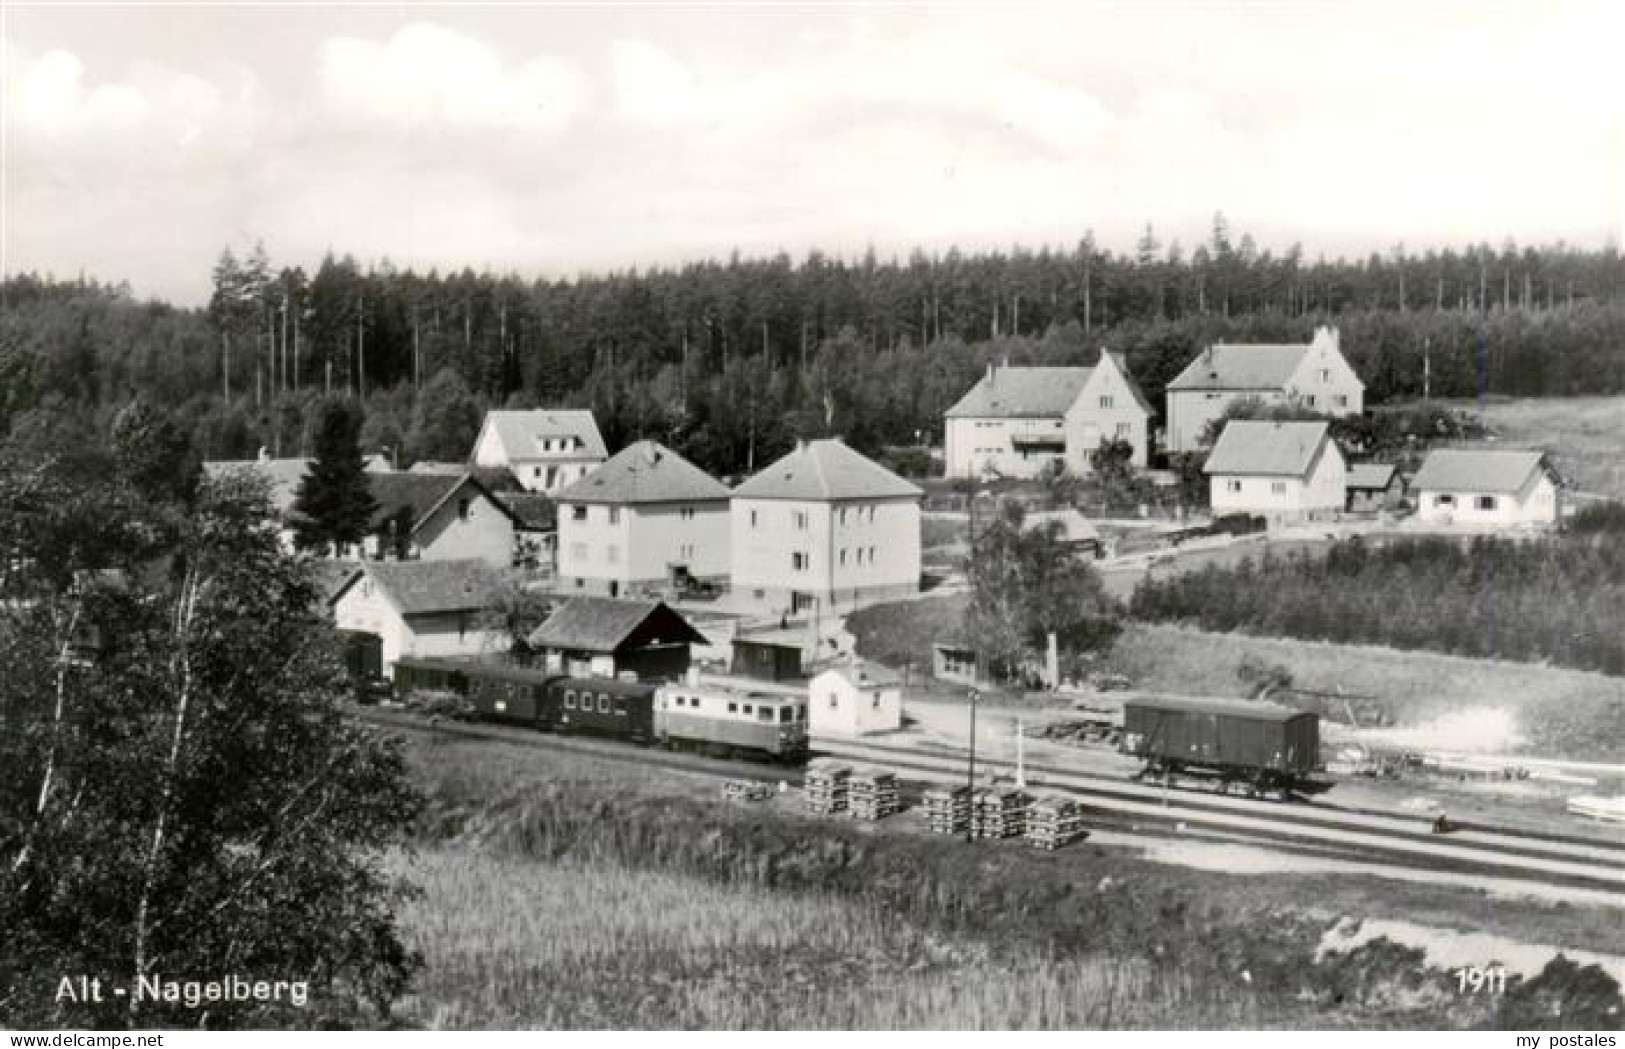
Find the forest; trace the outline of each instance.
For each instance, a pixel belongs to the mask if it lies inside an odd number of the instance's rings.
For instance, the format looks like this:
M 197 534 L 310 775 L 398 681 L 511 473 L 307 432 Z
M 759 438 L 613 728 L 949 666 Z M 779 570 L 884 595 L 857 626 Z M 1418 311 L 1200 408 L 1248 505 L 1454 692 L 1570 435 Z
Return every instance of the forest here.
M 1615 246 L 1586 251 L 1564 245 L 1387 252 L 1356 260 L 1309 258 L 1298 245 L 1276 255 L 1216 217 L 1209 239 L 1191 249 L 1161 242 L 1149 227 L 1134 251 L 1113 253 L 1086 236 L 1072 250 L 913 254 L 901 259 L 778 256 L 554 279 L 466 271 L 418 273 L 329 255 L 313 270 L 274 263 L 261 245 L 223 252 L 212 274 L 212 297 L 204 309 L 137 300 L 125 284 L 24 274 L 0 281 L 0 435 L 26 425 L 41 410 L 105 431 L 114 412 L 137 396 L 175 411 L 202 456 L 213 459 L 309 453 L 316 399 L 328 392 L 353 395 L 365 409 L 364 443 L 398 459 L 464 459 L 487 407 L 593 407 L 612 449 L 640 436 L 660 439 L 719 475 L 735 476 L 766 463 L 800 436 L 836 433 L 867 452 L 940 440 L 941 413 L 969 387 L 988 362 L 1091 364 L 1103 346 L 1122 351 L 1154 406 L 1164 386 L 1200 348 L 1214 341 L 1304 340 L 1318 324 L 1335 324 L 1373 403 L 1423 396 L 1555 396 L 1625 392 L 1625 263 Z
M 1144 620 L 1184 622 L 1207 630 L 1430 650 L 1473 657 L 1542 662 L 1617 675 L 1625 674 L 1625 635 L 1617 628 L 1625 614 L 1625 550 L 1619 541 L 1625 516 L 1618 505 L 1602 504 L 1564 534 L 1531 539 L 1478 536 L 1467 542 L 1435 536 L 1374 544 L 1356 538 L 1340 542 L 1323 555 L 1264 556 L 1224 570 L 1213 566 L 1198 572 L 1143 580 L 1131 598 L 1130 614 Z

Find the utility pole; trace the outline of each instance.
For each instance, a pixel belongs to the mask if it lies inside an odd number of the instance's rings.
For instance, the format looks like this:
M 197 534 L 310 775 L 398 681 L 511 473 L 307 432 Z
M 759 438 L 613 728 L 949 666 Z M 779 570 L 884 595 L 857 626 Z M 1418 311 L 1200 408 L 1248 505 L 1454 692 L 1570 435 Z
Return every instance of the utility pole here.
M 226 403 L 230 403 L 230 347 L 229 332 L 222 331 L 223 396 Z
M 358 342 L 357 387 L 359 399 L 365 399 L 365 361 L 364 338 L 365 325 L 364 318 L 365 305 L 364 296 L 358 296 L 357 331 Z
M 293 385 L 297 390 L 300 378 L 299 373 L 300 354 L 299 349 L 300 342 L 299 327 L 299 312 L 296 308 L 293 312 Z

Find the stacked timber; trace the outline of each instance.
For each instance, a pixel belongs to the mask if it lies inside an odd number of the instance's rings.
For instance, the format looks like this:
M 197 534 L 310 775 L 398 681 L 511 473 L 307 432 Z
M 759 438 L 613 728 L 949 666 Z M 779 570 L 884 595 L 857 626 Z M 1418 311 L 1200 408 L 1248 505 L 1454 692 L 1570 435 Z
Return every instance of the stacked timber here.
M 833 815 L 847 810 L 849 799 L 849 783 L 852 771 L 850 767 L 842 765 L 824 765 L 808 768 L 804 776 L 804 794 L 808 810 L 821 815 Z
M 724 796 L 726 800 L 736 802 L 756 802 L 768 800 L 773 794 L 773 787 L 769 783 L 748 780 L 732 779 L 724 783 Z
M 972 831 L 975 837 L 997 839 L 1021 836 L 1025 830 L 1027 813 L 1030 797 L 1019 789 L 1006 787 L 986 790 L 977 793 L 972 801 Z
M 854 774 L 849 783 L 849 802 L 851 814 L 854 818 L 866 820 L 879 820 L 901 811 L 896 776 L 892 772 L 873 771 Z
M 955 835 L 965 833 L 971 825 L 971 793 L 968 787 L 952 787 L 929 789 L 923 796 L 922 808 L 928 827 L 932 832 Z
M 1028 809 L 1025 835 L 1028 842 L 1041 849 L 1052 850 L 1063 847 L 1086 837 L 1088 832 L 1077 801 L 1057 794 L 1037 798 Z

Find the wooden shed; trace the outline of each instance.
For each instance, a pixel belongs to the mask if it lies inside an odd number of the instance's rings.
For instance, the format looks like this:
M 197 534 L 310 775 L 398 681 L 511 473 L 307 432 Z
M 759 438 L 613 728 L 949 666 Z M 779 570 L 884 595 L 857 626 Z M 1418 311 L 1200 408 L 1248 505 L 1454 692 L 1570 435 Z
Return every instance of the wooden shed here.
M 707 640 L 685 618 L 661 601 L 616 599 L 597 597 L 574 597 L 562 604 L 530 637 L 530 646 L 541 654 L 545 669 L 581 676 L 617 677 L 629 673 L 646 680 L 676 680 L 689 670 L 692 644 L 707 645 Z

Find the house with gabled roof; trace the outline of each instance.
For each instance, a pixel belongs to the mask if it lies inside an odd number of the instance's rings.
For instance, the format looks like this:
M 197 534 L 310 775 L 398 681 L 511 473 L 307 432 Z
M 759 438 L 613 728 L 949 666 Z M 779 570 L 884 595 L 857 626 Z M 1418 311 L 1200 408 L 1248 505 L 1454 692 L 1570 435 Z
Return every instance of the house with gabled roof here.
M 356 565 L 328 599 L 335 625 L 341 630 L 377 637 L 384 675 L 392 678 L 394 663 L 404 656 L 472 657 L 506 652 L 510 640 L 504 631 L 492 625 L 487 615 L 503 585 L 503 576 L 483 560 L 434 560 L 426 561 L 369 561 Z
M 1346 509 L 1355 512 L 1366 512 L 1397 509 L 1402 504 L 1405 493 L 1405 478 L 1394 465 L 1374 463 L 1349 464 L 1346 485 Z
M 370 490 L 377 505 L 369 525 L 368 556 L 378 559 L 458 560 L 476 558 L 494 567 L 505 568 L 514 564 L 517 517 L 469 472 L 460 475 L 398 472 L 369 475 Z
M 1171 452 L 1197 452 L 1210 423 L 1222 417 L 1229 406 L 1244 399 L 1254 399 L 1266 405 L 1294 406 L 1332 417 L 1357 415 L 1364 411 L 1364 385 L 1341 351 L 1338 329 L 1321 326 L 1308 344 L 1215 344 L 1200 353 L 1167 386 L 1166 448 Z
M 681 590 L 697 582 L 725 582 L 729 572 L 730 492 L 726 486 L 680 455 L 653 440 L 641 440 L 627 447 L 585 476 L 558 491 L 558 568 L 559 586 L 566 590 L 615 596 L 666 588 Z
M 552 494 L 588 473 L 607 458 L 607 449 L 591 411 L 567 409 L 537 409 L 529 410 L 494 410 L 487 413 L 472 454 L 476 467 L 506 467 L 525 489 Z
M 825 614 L 918 593 L 921 568 L 920 506 L 922 490 L 844 444 L 838 437 L 799 442 L 796 448 L 734 489 L 731 504 L 732 595 L 736 603 L 776 614 Z
M 263 448 L 256 459 L 206 461 L 203 465 L 206 476 L 211 479 L 219 479 L 234 473 L 245 472 L 266 481 L 271 506 L 281 522 L 280 539 L 285 549 L 294 550 L 294 534 L 289 518 L 302 483 L 315 459 L 307 457 L 272 457 Z M 392 472 L 386 456 L 375 453 L 364 458 L 365 469 L 370 477 Z
M 1325 421 L 1285 421 L 1233 420 L 1226 424 L 1203 469 L 1209 477 L 1211 509 L 1214 515 L 1243 514 L 1262 516 L 1276 523 L 1333 517 L 1345 507 L 1347 464 Z
M 1419 521 L 1431 524 L 1497 526 L 1550 526 L 1561 520 L 1561 480 L 1544 453 L 1536 450 L 1484 449 L 1437 449 L 1429 452 L 1411 483 Z
M 1090 472 L 1090 454 L 1106 440 L 1125 440 L 1133 449 L 1132 465 L 1142 468 L 1147 465 L 1150 420 L 1154 413 L 1119 353 L 1104 351 L 1094 367 L 1012 367 L 990 363 L 984 377 L 945 413 L 945 459 L 948 478 L 1006 477 L 1031 479 L 1055 462 L 1064 465 L 1073 475 Z
M 688 672 L 692 645 L 707 645 L 709 641 L 680 614 L 659 600 L 636 600 L 585 596 L 566 599 L 531 635 L 528 642 L 547 669 L 579 676 L 617 677 L 627 673 L 644 680 L 675 680 Z

